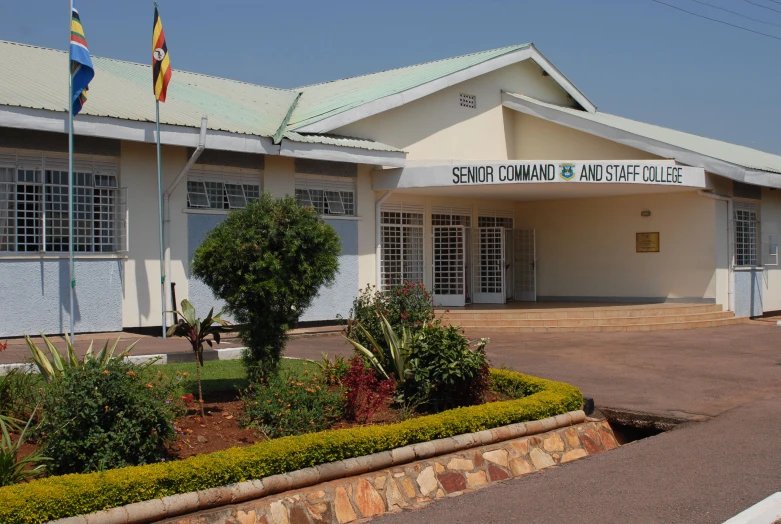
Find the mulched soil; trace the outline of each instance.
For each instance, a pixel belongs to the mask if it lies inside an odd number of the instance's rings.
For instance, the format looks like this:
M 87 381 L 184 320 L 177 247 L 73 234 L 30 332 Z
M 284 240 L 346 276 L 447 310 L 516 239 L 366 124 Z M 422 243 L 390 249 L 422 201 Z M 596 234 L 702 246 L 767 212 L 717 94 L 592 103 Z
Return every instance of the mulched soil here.
M 223 450 L 233 447 L 243 447 L 266 439 L 255 430 L 242 428 L 240 422 L 243 412 L 241 402 L 235 398 L 235 394 L 228 394 L 216 399 L 212 398 L 204 402 L 205 417 L 202 418 L 197 409 L 190 409 L 187 415 L 175 421 L 178 432 L 177 438 L 169 447 L 169 452 L 172 459 L 183 459 L 195 455 Z

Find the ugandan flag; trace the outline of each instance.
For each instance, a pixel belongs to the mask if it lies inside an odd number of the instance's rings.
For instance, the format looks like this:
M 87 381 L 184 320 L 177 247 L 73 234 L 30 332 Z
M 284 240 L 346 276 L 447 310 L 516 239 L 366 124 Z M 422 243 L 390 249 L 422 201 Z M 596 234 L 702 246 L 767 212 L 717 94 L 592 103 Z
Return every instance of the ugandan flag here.
M 73 115 L 78 115 L 87 99 L 88 86 L 90 82 L 94 77 L 94 70 L 79 14 L 73 2 L 72 5 L 72 13 L 70 43 L 70 58 L 72 81 L 72 105 L 71 110 Z
M 161 102 L 165 102 L 167 90 L 172 74 L 166 41 L 158 10 L 157 3 L 155 3 L 152 52 L 153 62 L 153 88 L 156 99 Z

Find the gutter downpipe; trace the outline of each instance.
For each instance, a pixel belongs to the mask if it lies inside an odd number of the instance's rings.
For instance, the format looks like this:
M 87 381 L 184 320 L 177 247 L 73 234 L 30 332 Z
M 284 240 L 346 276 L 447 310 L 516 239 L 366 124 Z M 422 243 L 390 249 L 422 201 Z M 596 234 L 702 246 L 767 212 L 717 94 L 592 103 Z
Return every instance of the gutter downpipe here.
M 375 275 L 376 285 L 378 289 L 381 288 L 381 253 L 382 249 L 381 228 L 381 209 L 382 205 L 392 194 L 393 190 L 388 190 L 376 201 L 375 208 L 375 238 L 376 242 L 375 263 L 376 261 L 375 270 Z
M 728 310 L 734 312 L 735 308 L 733 288 L 733 262 L 731 254 L 733 253 L 733 233 L 732 228 L 733 202 L 732 198 L 715 194 L 709 190 L 698 189 L 698 195 L 718 201 L 722 201 L 727 203 L 727 242 L 728 278 L 727 282 L 728 288 Z
M 166 242 L 165 249 L 165 263 L 166 273 L 171 279 L 171 259 L 170 254 L 171 250 L 170 241 L 170 198 L 175 189 L 185 177 L 205 149 L 205 142 L 208 118 L 205 116 L 202 116 L 198 144 L 190 158 L 186 164 L 167 189 L 164 195 L 164 203 L 165 219 L 164 224 L 166 229 L 164 236 Z M 166 302 L 166 309 L 170 311 L 176 309 L 176 305 L 171 303 L 170 288 L 165 292 Z

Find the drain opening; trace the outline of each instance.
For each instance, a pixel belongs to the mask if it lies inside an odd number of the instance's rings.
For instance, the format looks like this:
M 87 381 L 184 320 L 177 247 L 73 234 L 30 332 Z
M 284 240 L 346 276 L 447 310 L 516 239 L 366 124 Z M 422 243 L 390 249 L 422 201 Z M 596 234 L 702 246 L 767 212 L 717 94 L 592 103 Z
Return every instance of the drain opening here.
M 654 436 L 674 429 L 684 423 L 691 422 L 691 420 L 680 418 L 606 407 L 600 407 L 595 410 L 603 415 L 609 423 L 619 444 L 623 445 Z

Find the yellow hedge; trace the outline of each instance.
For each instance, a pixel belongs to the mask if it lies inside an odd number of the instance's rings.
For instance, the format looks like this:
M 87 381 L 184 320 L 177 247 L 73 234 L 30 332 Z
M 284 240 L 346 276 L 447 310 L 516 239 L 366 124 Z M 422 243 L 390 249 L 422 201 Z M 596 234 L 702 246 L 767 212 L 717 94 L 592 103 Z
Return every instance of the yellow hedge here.
M 529 395 L 513 400 L 455 409 L 390 425 L 350 428 L 275 439 L 250 446 L 191 457 L 186 460 L 117 469 L 98 473 L 56 476 L 0 489 L 0 523 L 39 523 L 166 496 L 200 490 L 291 471 L 335 461 L 384 451 L 403 446 L 527 421 L 536 420 L 579 409 L 584 401 L 581 392 L 572 385 L 538 378 L 511 371 L 491 369 L 493 389 L 513 394 Z

